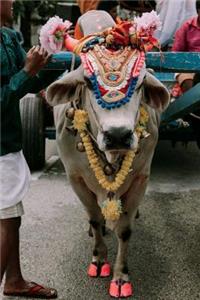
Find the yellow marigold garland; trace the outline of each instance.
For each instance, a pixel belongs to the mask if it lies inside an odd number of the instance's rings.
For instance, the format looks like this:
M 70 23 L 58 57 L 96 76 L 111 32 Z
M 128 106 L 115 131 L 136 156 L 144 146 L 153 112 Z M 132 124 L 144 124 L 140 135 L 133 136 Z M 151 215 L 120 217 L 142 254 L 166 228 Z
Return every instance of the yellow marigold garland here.
M 102 214 L 104 215 L 105 219 L 109 220 L 114 221 L 118 219 L 119 219 L 120 215 L 122 212 L 122 207 L 121 200 L 111 199 L 112 200 L 108 199 L 107 200 L 103 202 L 102 209 Z
M 96 178 L 101 186 L 108 192 L 116 192 L 119 188 L 124 182 L 127 176 L 132 165 L 133 160 L 135 156 L 135 151 L 131 150 L 127 152 L 124 158 L 122 163 L 121 168 L 116 175 L 114 181 L 109 181 L 106 177 L 102 168 L 98 157 L 93 147 L 90 136 L 88 135 L 87 130 L 88 115 L 86 111 L 82 110 L 76 110 L 75 113 L 73 123 L 74 128 L 78 130 L 79 133 L 85 148 L 89 163 L 91 168 L 94 172 Z M 122 212 L 122 207 L 120 198 L 117 200 L 113 198 L 112 199 L 108 199 L 103 203 L 102 210 L 102 214 L 104 215 L 105 219 L 114 221 L 119 219 L 120 215 Z M 148 114 L 142 106 L 140 109 L 140 117 L 137 128 L 136 127 L 136 132 L 139 138 L 145 130 L 146 123 L 148 122 Z

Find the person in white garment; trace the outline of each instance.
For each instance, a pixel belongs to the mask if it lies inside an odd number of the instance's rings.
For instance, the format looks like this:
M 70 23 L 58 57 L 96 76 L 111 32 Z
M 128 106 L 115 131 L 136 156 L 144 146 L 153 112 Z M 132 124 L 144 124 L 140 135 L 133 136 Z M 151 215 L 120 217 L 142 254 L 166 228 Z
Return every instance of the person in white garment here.
M 156 4 L 156 12 L 159 14 L 161 22 L 162 22 L 162 26 L 161 30 L 157 31 L 155 35 L 159 40 L 162 46 L 162 47 L 168 44 L 172 44 L 172 40 L 175 33 L 178 28 L 189 18 L 197 15 L 196 8 L 196 0 L 155 0 Z
M 6 25 L 12 23 L 12 0 L 0 0 L 0 23 L 1 21 L 0 33 L 1 45 L 0 43 L 1 63 L 1 99 L 0 158 L 0 275 L 1 273 L 0 284 L 5 274 L 5 282 L 3 290 L 4 295 L 13 296 L 48 299 L 57 297 L 57 291 L 33 282 L 25 280 L 22 274 L 20 263 L 19 236 L 19 231 L 21 223 L 21 218 L 24 212 L 23 207 L 22 200 L 29 186 L 30 172 L 22 151 L 22 130 L 19 106 L 19 100 L 28 93 L 38 92 L 47 86 L 58 77 L 58 74 L 49 74 L 41 73 L 41 69 L 45 66 L 50 57 L 46 50 L 39 46 L 35 46 L 26 53 L 21 46 L 15 30 L 9 29 Z

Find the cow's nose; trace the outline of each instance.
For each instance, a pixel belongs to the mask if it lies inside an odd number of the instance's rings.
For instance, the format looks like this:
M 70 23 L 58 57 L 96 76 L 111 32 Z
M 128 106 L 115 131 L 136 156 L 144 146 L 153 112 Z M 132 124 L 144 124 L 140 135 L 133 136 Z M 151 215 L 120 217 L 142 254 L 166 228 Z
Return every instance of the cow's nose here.
M 104 133 L 104 141 L 106 148 L 106 150 L 119 149 L 129 149 L 133 140 L 133 131 L 124 127 L 119 127 L 117 128 L 113 127 L 106 131 Z

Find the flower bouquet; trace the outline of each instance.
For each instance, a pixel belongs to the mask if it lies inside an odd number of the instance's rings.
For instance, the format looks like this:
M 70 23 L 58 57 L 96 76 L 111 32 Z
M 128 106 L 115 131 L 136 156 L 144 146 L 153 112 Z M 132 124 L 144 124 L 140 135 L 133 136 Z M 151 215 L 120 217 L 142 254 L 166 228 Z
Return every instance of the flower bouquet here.
M 63 50 L 63 49 L 65 45 L 65 41 L 68 36 L 67 30 L 68 31 L 72 24 L 72 23 L 67 20 L 65 21 L 56 15 L 55 17 L 50 18 L 45 25 L 41 28 L 40 35 L 39 39 L 42 46 L 43 47 L 51 54 L 56 53 Z

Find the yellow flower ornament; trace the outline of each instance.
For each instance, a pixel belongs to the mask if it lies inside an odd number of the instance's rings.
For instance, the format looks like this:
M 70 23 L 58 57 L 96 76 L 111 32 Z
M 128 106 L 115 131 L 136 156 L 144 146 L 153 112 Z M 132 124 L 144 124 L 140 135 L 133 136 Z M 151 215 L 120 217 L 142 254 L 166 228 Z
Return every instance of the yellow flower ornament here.
M 105 219 L 108 220 L 115 221 L 119 219 L 120 215 L 122 212 L 122 205 L 121 200 L 111 199 L 107 199 L 107 200 L 103 202 L 102 209 L 102 213 Z
M 117 173 L 114 180 L 110 181 L 106 176 L 101 165 L 98 157 L 95 151 L 90 137 L 87 131 L 88 115 L 86 111 L 79 109 L 75 111 L 73 123 L 74 128 L 78 131 L 83 142 L 88 159 L 90 166 L 94 173 L 96 178 L 99 183 L 109 194 L 110 192 L 115 193 L 124 182 L 129 172 L 132 165 L 135 154 L 137 150 L 133 151 L 133 150 L 128 151 L 124 157 L 120 170 Z M 114 221 L 118 220 L 122 212 L 122 204 L 120 198 L 118 200 L 113 197 L 103 202 L 102 209 L 102 213 L 106 220 Z M 142 105 L 140 108 L 140 118 L 137 127 L 135 131 L 139 138 L 142 136 L 148 136 L 146 130 L 146 125 L 148 121 L 148 114 Z
M 78 130 L 79 133 L 83 132 L 82 131 L 87 129 L 88 115 L 86 111 L 78 109 L 78 110 L 75 111 L 75 113 L 73 123 L 74 128 Z

